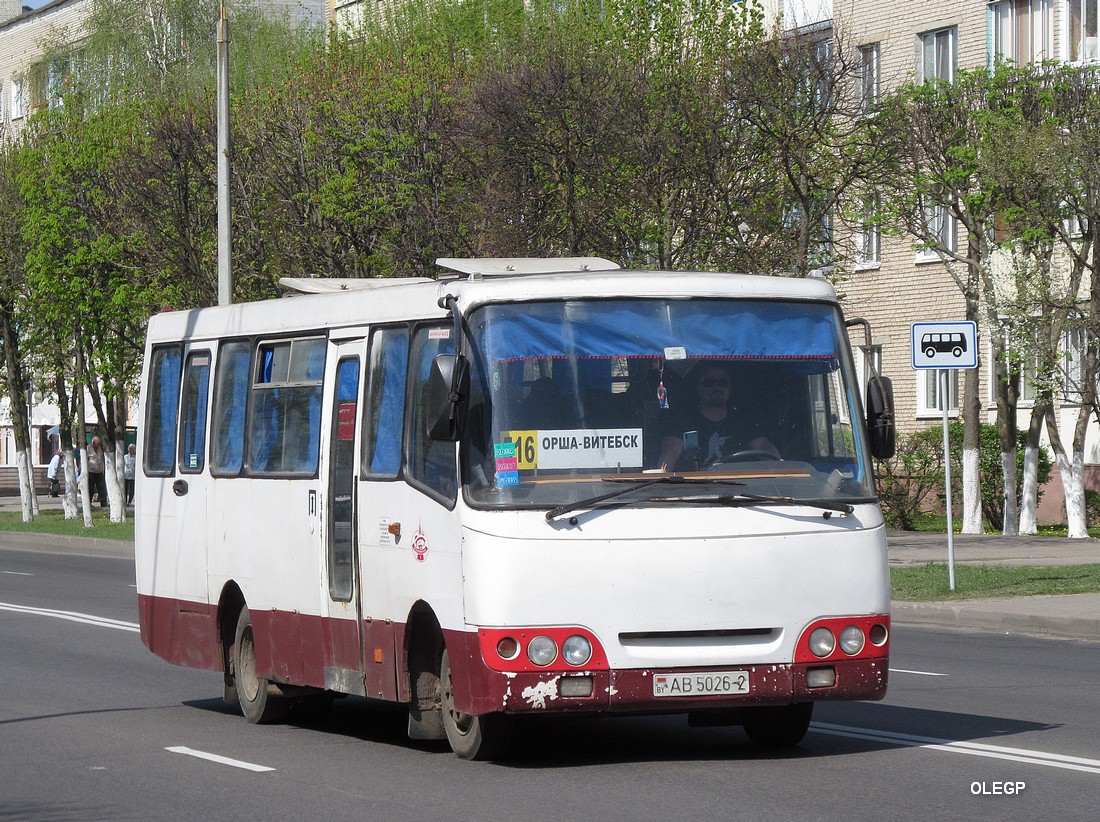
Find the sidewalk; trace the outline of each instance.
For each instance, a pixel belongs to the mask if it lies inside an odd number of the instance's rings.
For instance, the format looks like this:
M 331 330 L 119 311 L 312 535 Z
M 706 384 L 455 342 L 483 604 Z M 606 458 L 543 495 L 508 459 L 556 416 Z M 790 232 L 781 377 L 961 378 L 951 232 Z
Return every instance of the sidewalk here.
M 894 601 L 891 605 L 893 624 L 911 626 L 932 626 L 1100 641 L 1100 593 L 1089 594 L 962 600 L 947 602 L 914 602 Z M 1100 539 L 1072 540 L 1050 537 L 983 535 L 953 535 L 953 551 L 956 565 L 971 564 L 1046 566 L 1100 563 Z M 0 548 L 103 556 L 133 559 L 134 543 L 93 537 L 69 537 L 0 532 Z M 947 534 L 890 531 L 888 535 L 888 554 L 891 567 L 947 562 Z M 19 497 L 0 497 L 0 511 L 20 511 Z M 41 508 L 60 508 L 60 500 L 45 497 L 40 500 Z M 133 509 L 128 509 L 127 516 L 133 516 Z
M 934 626 L 1100 641 L 1100 593 L 1087 594 L 962 600 L 947 602 L 893 602 L 891 607 L 894 624 Z M 1052 537 L 955 534 L 951 540 L 955 565 L 981 565 L 1052 566 L 1100 563 L 1100 539 L 1073 540 Z M 947 535 L 922 532 L 892 532 L 888 532 L 888 554 L 891 567 L 934 563 L 946 565 L 948 559 Z

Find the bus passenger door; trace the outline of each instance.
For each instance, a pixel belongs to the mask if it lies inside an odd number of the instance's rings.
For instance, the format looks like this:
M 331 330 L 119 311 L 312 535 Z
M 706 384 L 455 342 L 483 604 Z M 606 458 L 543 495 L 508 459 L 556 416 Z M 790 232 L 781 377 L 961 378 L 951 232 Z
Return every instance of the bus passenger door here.
M 365 339 L 330 344 L 327 373 L 335 375 L 327 390 L 329 414 L 322 451 L 324 555 L 327 613 L 325 617 L 325 681 L 327 689 L 364 695 L 362 624 L 362 609 L 358 576 L 358 553 L 356 535 L 356 482 L 358 471 L 358 453 L 362 363 Z
M 209 480 L 206 474 L 206 444 L 212 358 L 211 350 L 207 348 L 190 348 L 186 353 L 182 382 L 176 472 L 176 479 L 164 486 L 170 486 L 172 496 L 161 495 L 168 504 L 161 510 L 170 510 L 175 524 L 175 589 L 177 598 L 182 602 L 207 604 L 211 601 L 208 589 L 208 568 L 207 537 Z

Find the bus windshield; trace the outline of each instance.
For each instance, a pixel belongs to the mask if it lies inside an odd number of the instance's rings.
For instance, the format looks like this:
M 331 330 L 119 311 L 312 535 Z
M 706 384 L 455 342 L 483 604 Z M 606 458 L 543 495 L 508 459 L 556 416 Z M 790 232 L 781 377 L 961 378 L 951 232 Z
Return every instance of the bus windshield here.
M 652 503 L 704 493 L 844 501 L 869 501 L 874 495 L 844 329 L 835 305 L 792 301 L 617 299 L 487 305 L 471 313 L 469 320 L 473 382 L 464 452 L 466 497 L 477 506 L 536 507 L 569 505 L 614 489 L 613 482 L 646 481 L 667 475 L 686 485 L 646 497 Z

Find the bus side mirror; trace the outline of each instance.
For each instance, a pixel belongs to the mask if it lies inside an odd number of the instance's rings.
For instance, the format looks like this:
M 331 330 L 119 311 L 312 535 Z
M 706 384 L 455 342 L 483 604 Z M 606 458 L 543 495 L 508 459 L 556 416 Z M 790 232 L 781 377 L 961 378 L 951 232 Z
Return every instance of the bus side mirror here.
M 867 386 L 867 428 L 871 453 L 876 459 L 891 459 L 895 453 L 895 443 L 894 406 L 892 384 L 888 378 L 873 375 Z
M 470 377 L 469 362 L 464 356 L 456 354 L 440 354 L 434 358 L 427 387 L 426 410 L 427 432 L 430 439 L 455 442 L 459 439 L 464 429 L 470 389 Z

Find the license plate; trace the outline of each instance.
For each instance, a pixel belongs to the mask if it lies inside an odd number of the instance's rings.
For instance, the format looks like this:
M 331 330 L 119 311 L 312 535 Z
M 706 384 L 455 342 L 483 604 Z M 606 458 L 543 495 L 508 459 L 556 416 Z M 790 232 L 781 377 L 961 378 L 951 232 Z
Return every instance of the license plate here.
M 743 694 L 749 693 L 749 675 L 747 671 L 722 671 L 724 672 L 688 673 L 659 673 L 653 675 L 653 693 L 655 697 L 683 697 Z

